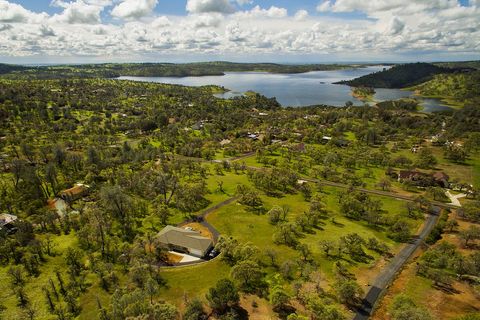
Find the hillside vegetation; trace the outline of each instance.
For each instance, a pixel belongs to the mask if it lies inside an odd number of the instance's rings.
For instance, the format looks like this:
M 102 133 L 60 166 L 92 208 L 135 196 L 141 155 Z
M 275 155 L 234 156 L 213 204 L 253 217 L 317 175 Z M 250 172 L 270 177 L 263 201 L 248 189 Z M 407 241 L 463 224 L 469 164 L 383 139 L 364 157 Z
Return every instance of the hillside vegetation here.
M 224 75 L 224 72 L 254 72 L 287 73 L 300 73 L 312 71 L 317 71 L 334 70 L 354 67 L 350 65 L 323 64 L 288 65 L 268 63 L 242 63 L 220 62 L 203 62 L 201 63 L 187 63 L 183 64 L 161 63 L 127 63 L 67 65 L 28 67 L 5 65 L 0 64 L 0 74 L 6 74 L 3 76 L 12 79 L 18 79 L 35 78 L 39 79 L 66 78 L 113 78 L 121 76 L 135 76 L 156 77 L 163 76 L 178 77 L 193 76 Z
M 434 75 L 446 73 L 451 73 L 455 70 L 436 66 L 432 64 L 424 63 L 415 63 L 411 64 L 404 64 L 395 66 L 389 69 L 367 75 L 351 80 L 338 82 L 338 84 L 346 84 L 350 86 L 360 87 L 391 88 L 403 88 L 408 87 L 430 80 Z
M 443 74 L 437 75 L 431 80 L 416 86 L 412 88 L 416 90 L 421 94 L 427 96 L 442 97 L 446 97 L 450 99 L 464 103 L 472 103 L 480 100 L 480 71 L 474 71 L 476 72 L 465 73 Z

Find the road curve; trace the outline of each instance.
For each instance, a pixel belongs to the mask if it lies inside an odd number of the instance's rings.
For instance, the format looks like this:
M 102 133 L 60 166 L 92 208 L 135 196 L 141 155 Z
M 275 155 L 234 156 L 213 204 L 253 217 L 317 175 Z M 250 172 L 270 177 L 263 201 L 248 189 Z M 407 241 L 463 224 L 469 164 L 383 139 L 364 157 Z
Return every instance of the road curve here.
M 415 251 L 423 242 L 436 224 L 439 218 L 439 215 L 428 215 L 428 216 L 420 232 L 411 243 L 407 244 L 390 262 L 388 266 L 386 266 L 374 281 L 370 289 L 365 296 L 353 319 L 356 320 L 367 320 L 371 316 L 376 304 L 385 292 L 389 285 L 394 279 L 403 266 Z

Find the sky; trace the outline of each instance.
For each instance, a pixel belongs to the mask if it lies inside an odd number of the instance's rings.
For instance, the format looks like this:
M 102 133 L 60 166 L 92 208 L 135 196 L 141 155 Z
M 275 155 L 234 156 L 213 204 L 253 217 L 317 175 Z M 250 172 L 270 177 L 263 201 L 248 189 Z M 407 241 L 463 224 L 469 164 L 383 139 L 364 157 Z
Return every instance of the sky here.
M 85 63 L 108 62 L 181 62 L 223 60 L 243 62 L 326 63 L 331 62 L 385 62 L 475 60 L 480 59 L 480 0 L 188 0 L 0 0 L 0 63 Z

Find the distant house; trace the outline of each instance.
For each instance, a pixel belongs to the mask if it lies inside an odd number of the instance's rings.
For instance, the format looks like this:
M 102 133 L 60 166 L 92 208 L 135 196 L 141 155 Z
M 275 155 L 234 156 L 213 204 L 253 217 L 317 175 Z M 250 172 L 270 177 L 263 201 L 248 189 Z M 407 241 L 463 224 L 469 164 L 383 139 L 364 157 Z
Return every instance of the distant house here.
M 198 257 L 204 257 L 213 246 L 213 242 L 212 239 L 204 237 L 198 232 L 184 229 L 172 226 L 167 226 L 157 234 L 157 241 L 164 246 L 171 250 L 186 253 Z
M 416 185 L 422 187 L 439 186 L 445 188 L 449 188 L 450 186 L 449 180 L 449 176 L 443 172 L 436 172 L 430 174 L 418 171 L 412 170 L 401 170 L 398 175 L 398 181 L 401 182 L 408 181 L 412 182 Z
M 413 183 L 414 185 L 423 187 L 427 187 L 432 185 L 432 179 L 431 175 L 419 171 L 411 170 L 401 170 L 398 175 L 398 181 L 401 182 L 409 181 Z
M 87 195 L 88 192 L 90 187 L 87 185 L 81 183 L 77 183 L 74 187 L 64 190 L 59 193 L 59 198 L 60 198 L 65 201 L 74 201 L 79 199 L 86 195 Z
M 229 139 L 222 139 L 224 140 L 220 141 L 220 145 L 223 146 L 227 145 L 231 143 L 231 140 Z
M 18 219 L 18 217 L 14 215 L 3 213 L 4 214 L 0 214 L 0 232 L 5 232 L 8 234 L 14 233 L 17 229 L 15 225 L 15 223 Z
M 442 172 L 435 172 L 432 176 L 435 182 L 435 183 L 444 188 L 450 188 L 449 177 L 446 173 Z
M 332 137 L 328 136 L 323 136 L 321 140 L 321 143 L 325 144 L 331 141 L 332 139 Z

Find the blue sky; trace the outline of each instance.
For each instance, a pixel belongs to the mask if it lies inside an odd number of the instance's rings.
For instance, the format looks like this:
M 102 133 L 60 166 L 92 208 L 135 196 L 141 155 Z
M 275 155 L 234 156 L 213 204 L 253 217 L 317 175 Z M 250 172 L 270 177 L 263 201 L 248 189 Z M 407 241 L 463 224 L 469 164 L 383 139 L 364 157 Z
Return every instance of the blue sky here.
M 244 0 L 0 0 L 0 62 L 42 63 L 48 62 L 159 61 L 192 61 L 215 60 L 297 62 L 371 61 L 422 61 L 480 59 L 480 0 Z

